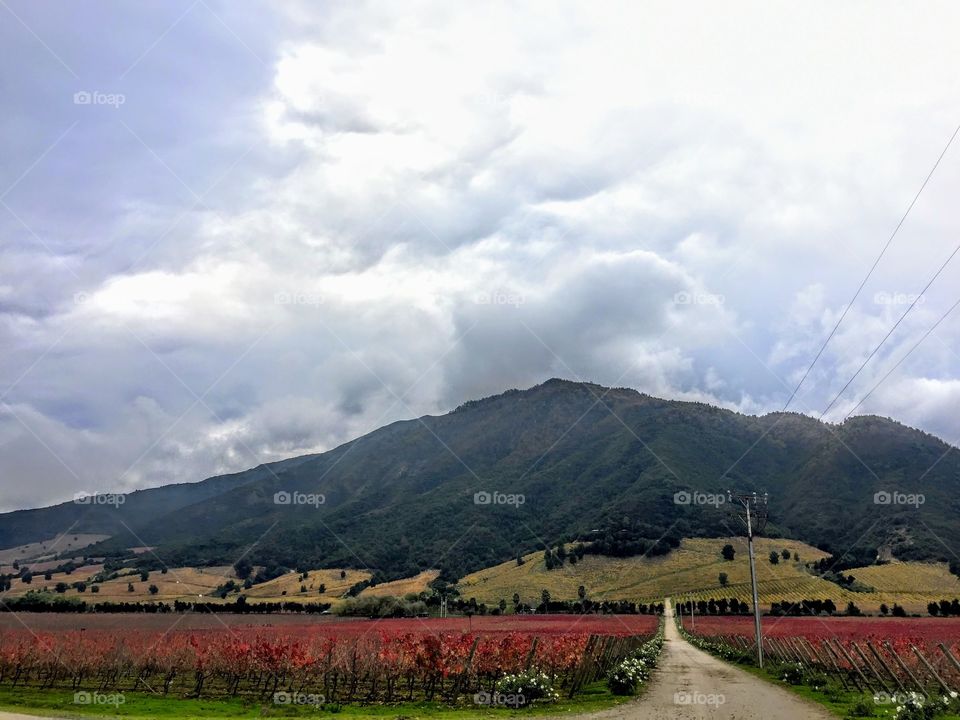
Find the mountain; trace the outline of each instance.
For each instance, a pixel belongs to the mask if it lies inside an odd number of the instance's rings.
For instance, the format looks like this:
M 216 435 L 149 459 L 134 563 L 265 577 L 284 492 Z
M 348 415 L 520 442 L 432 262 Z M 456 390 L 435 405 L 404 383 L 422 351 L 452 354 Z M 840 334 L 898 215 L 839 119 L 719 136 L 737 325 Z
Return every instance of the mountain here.
M 879 554 L 907 559 L 954 559 L 950 548 L 960 548 L 960 453 L 935 437 L 884 418 L 863 415 L 834 426 L 791 412 L 752 417 L 704 404 L 659 399 L 630 390 L 554 379 L 532 388 L 469 402 L 450 413 L 393 423 L 322 454 L 300 457 L 198 482 L 132 493 L 118 509 L 70 504 L 0 515 L 0 547 L 44 539 L 75 524 L 73 531 L 112 534 L 90 554 L 121 554 L 129 547 L 148 545 L 170 565 L 230 564 L 244 554 L 256 565 L 369 568 L 380 578 L 398 577 L 437 567 L 450 579 L 560 541 L 589 540 L 613 554 L 639 550 L 662 553 L 682 537 L 722 537 L 741 532 L 731 504 L 696 494 L 763 490 L 770 493 L 769 535 L 785 535 L 868 562 Z

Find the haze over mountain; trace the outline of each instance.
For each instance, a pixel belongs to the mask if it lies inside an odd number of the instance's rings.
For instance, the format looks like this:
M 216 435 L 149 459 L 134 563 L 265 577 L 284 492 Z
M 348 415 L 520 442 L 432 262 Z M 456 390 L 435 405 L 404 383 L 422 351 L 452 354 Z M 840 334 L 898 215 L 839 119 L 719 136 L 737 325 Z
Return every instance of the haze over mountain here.
M 938 438 L 888 419 L 864 416 L 833 426 L 793 412 L 752 417 L 700 403 L 662 400 L 630 390 L 554 379 L 532 388 L 469 402 L 448 414 L 393 423 L 325 453 L 294 458 L 231 475 L 133 493 L 119 507 L 73 503 L 0 515 L 0 544 L 7 546 L 48 538 L 61 531 L 106 533 L 115 536 L 85 553 L 122 553 L 125 548 L 148 545 L 168 564 L 230 564 L 243 555 L 256 564 L 313 567 L 349 566 L 379 571 L 378 577 L 398 577 L 436 566 L 452 577 L 561 541 L 627 539 L 658 553 L 683 536 L 723 536 L 741 532 L 729 505 L 694 493 L 769 491 L 771 515 L 767 533 L 793 536 L 838 553 L 852 551 L 865 558 L 892 553 L 900 558 L 952 559 L 948 547 L 960 547 L 960 530 L 954 520 L 960 507 L 960 456 Z

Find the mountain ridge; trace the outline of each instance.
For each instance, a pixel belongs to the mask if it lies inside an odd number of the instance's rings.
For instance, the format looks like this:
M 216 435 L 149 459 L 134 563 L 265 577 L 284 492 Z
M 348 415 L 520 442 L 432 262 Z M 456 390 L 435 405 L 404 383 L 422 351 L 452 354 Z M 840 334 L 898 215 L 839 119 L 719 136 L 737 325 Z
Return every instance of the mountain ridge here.
M 246 471 L 134 493 L 122 507 L 84 515 L 73 503 L 0 515 L 0 545 L 21 544 L 64 529 L 71 522 L 86 533 L 109 528 L 113 537 L 88 552 L 120 555 L 127 546 L 156 546 L 157 557 L 174 564 L 231 564 L 245 549 L 257 564 L 314 567 L 349 565 L 393 579 L 436 566 L 451 578 L 558 541 L 570 541 L 598 529 L 605 535 L 635 538 L 648 549 L 689 536 L 729 535 L 735 521 L 727 508 L 677 505 L 672 496 L 681 491 L 720 494 L 727 490 L 771 492 L 771 533 L 784 533 L 838 553 L 849 551 L 862 560 L 884 548 L 901 558 L 946 560 L 944 547 L 960 547 L 960 531 L 950 528 L 960 486 L 960 464 L 950 444 L 928 433 L 879 416 L 860 416 L 830 425 L 799 413 L 777 412 L 754 416 L 696 401 L 666 400 L 632 390 L 554 378 L 524 390 L 514 389 L 461 404 L 451 412 L 394 422 L 325 452 L 264 464 Z M 916 508 L 873 504 L 876 492 L 922 493 L 932 501 Z M 517 508 L 473 504 L 474 493 L 512 493 L 525 499 Z M 277 492 L 324 496 L 318 506 L 276 505 Z

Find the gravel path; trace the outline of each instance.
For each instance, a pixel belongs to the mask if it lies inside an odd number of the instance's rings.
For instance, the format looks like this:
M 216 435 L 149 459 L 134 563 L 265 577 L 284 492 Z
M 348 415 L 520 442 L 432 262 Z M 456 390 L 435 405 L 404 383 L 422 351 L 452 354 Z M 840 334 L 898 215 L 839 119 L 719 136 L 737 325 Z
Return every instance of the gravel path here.
M 640 699 L 611 709 L 580 716 L 576 720 L 835 720 L 835 716 L 822 707 L 724 662 L 693 646 L 681 637 L 674 623 L 671 603 L 666 602 L 665 642 L 660 660 L 647 689 Z

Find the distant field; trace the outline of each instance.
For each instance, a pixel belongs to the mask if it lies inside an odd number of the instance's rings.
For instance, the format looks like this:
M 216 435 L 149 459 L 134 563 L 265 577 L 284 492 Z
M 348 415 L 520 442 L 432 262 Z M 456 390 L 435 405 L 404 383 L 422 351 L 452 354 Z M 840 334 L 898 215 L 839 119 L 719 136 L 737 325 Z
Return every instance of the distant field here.
M 352 586 L 371 577 L 370 572 L 348 569 L 321 569 L 309 571 L 306 579 L 301 581 L 299 573 L 291 572 L 264 583 L 258 584 L 242 592 L 251 601 L 261 600 L 266 601 L 297 600 L 303 602 L 336 602 Z M 319 593 L 320 585 L 324 585 L 324 593 Z M 341 578 L 341 572 L 345 573 L 345 577 Z M 305 592 L 301 592 L 301 587 L 305 587 Z
M 501 598 L 510 603 L 515 592 L 525 603 L 538 604 L 543 588 L 556 600 L 576 600 L 578 587 L 583 584 L 590 599 L 597 600 L 624 599 L 646 603 L 657 602 L 668 596 L 680 599 L 706 600 L 723 597 L 752 602 L 746 542 L 743 538 L 684 539 L 679 548 L 666 556 L 651 558 L 612 558 L 588 555 L 576 565 L 565 564 L 563 568 L 547 571 L 541 552 L 526 556 L 522 567 L 511 561 L 468 575 L 459 585 L 462 596 L 495 605 Z M 804 599 L 832 599 L 841 610 L 851 601 L 866 612 L 878 612 L 881 604 L 901 604 L 908 612 L 926 614 L 926 604 L 934 599 L 960 597 L 960 580 L 950 574 L 944 564 L 898 563 L 846 571 L 877 591 L 866 593 L 851 592 L 809 573 L 802 565 L 828 556 L 824 552 L 798 541 L 760 538 L 756 540 L 757 569 L 761 607 L 767 608 L 775 601 L 798 601 Z M 774 565 L 769 562 L 769 552 L 790 550 L 791 558 Z M 733 561 L 723 560 L 719 551 L 727 542 L 735 547 L 736 555 Z M 720 572 L 727 574 L 727 586 L 720 585 Z
M 511 608 L 514 592 L 527 604 L 537 605 L 545 588 L 554 600 L 576 600 L 581 584 L 591 600 L 626 600 L 645 603 L 659 602 L 665 597 L 698 600 L 725 597 L 750 603 L 751 595 L 746 543 L 743 538 L 696 539 L 684 539 L 679 548 L 662 557 L 615 558 L 589 555 L 573 566 L 567 561 L 562 568 L 547 572 L 542 553 L 529 553 L 520 567 L 512 560 L 468 575 L 458 584 L 462 597 L 495 606 L 503 598 Z M 960 579 L 950 574 L 946 564 L 905 563 L 895 562 L 844 571 L 874 591 L 852 592 L 808 573 L 803 564 L 825 558 L 827 554 L 800 541 L 762 538 L 756 542 L 760 603 L 766 610 L 772 602 L 831 598 L 841 610 L 852 601 L 865 612 L 877 613 L 881 604 L 900 604 L 910 613 L 925 614 L 929 601 L 960 597 Z M 217 587 L 231 580 L 240 584 L 231 566 L 203 568 L 170 568 L 167 573 L 152 571 L 144 582 L 136 572 L 99 584 L 99 592 L 68 590 L 64 596 L 81 598 L 88 602 L 107 601 L 119 602 L 192 600 L 221 601 L 213 594 Z M 241 592 L 251 603 L 291 601 L 338 604 L 351 587 L 372 577 L 369 571 L 348 569 L 309 570 L 305 579 L 294 571 Z M 50 562 L 23 562 L 35 571 L 31 585 L 16 579 L 3 597 L 19 597 L 31 590 L 53 590 L 58 582 L 87 581 L 102 569 L 101 564 L 77 568 L 72 574 L 56 573 L 47 581 L 42 574 Z M 363 589 L 361 596 L 398 596 L 425 591 L 439 573 L 433 569 L 414 576 Z M 721 558 L 721 548 L 729 542 L 737 551 L 734 561 Z M 771 565 L 768 553 L 788 550 L 791 557 Z M 720 585 L 719 573 L 727 574 L 727 585 Z M 78 543 L 98 536 L 78 536 Z M 159 588 L 156 595 L 149 594 L 151 584 Z
M 884 565 L 872 566 L 848 570 L 843 574 L 852 575 L 859 581 L 872 587 L 879 592 L 922 594 L 926 595 L 931 594 L 941 597 L 960 597 L 960 578 L 950 573 L 946 563 L 934 564 L 892 562 Z
M 565 563 L 563 568 L 547 571 L 541 552 L 527 555 L 520 567 L 513 560 L 466 576 L 458 586 L 465 598 L 476 597 L 479 601 L 496 604 L 502 598 L 510 602 L 514 592 L 519 593 L 522 602 L 539 603 L 542 589 L 547 589 L 555 600 L 576 600 L 579 585 L 585 586 L 588 597 L 594 600 L 617 600 L 660 601 L 666 596 L 690 595 L 698 592 L 715 593 L 720 590 L 719 573 L 726 572 L 730 588 L 723 588 L 725 596 L 732 597 L 738 585 L 749 583 L 746 542 L 743 538 L 684 539 L 679 548 L 665 556 L 650 558 L 641 557 L 617 558 L 587 555 L 575 565 Z M 792 556 L 798 553 L 802 562 L 813 561 L 826 557 L 826 553 L 798 541 L 759 539 L 756 544 L 759 561 L 758 570 L 761 580 L 768 582 L 787 580 L 821 582 L 804 571 L 799 562 L 791 559 L 772 566 L 766 558 L 771 550 L 789 550 Z M 725 561 L 719 553 L 727 542 L 736 549 L 736 559 L 731 562 Z
M 87 534 L 63 534 L 45 541 L 27 544 L 0 550 L 0 566 L 10 566 L 15 560 L 21 563 L 44 558 L 51 558 L 67 550 L 73 550 L 83 548 L 106 539 L 109 535 Z
M 360 597 L 374 596 L 378 597 L 387 596 L 393 596 L 402 597 L 407 594 L 412 593 L 417 594 L 428 590 L 429 583 L 436 579 L 439 575 L 439 571 L 429 570 L 420 573 L 416 576 L 380 584 L 367 588 L 360 593 Z

